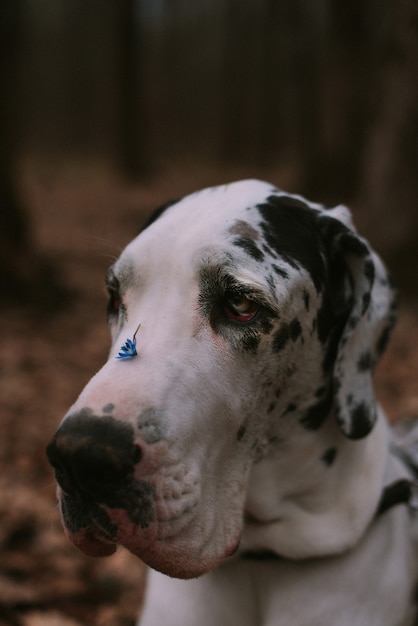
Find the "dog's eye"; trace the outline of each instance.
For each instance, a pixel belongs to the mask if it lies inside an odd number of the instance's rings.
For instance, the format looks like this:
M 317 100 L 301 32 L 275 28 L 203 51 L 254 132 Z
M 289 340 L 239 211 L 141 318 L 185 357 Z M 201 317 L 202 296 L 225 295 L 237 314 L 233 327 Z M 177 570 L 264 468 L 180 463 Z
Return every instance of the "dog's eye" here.
M 118 314 L 121 308 L 122 302 L 119 293 L 116 291 L 108 289 L 109 296 L 107 308 L 109 314 Z
M 224 309 L 228 318 L 241 322 L 249 322 L 255 318 L 260 309 L 260 305 L 244 296 L 237 295 L 229 296 L 226 301 Z

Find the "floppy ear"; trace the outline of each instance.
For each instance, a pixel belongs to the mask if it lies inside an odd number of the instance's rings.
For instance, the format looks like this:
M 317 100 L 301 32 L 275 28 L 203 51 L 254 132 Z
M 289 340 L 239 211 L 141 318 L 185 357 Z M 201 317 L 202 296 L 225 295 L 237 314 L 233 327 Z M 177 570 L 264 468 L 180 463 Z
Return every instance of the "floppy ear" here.
M 376 400 L 374 394 L 372 379 L 372 371 L 385 347 L 396 318 L 396 299 L 389 275 L 381 260 L 371 249 L 365 240 L 359 237 L 352 226 L 349 211 L 343 206 L 322 212 L 317 218 L 328 258 L 328 266 L 333 277 L 329 286 L 338 300 L 340 310 L 345 306 L 344 325 L 340 336 L 333 367 L 333 380 L 334 404 L 337 421 L 343 433 L 349 438 L 358 439 L 368 435 L 376 420 Z

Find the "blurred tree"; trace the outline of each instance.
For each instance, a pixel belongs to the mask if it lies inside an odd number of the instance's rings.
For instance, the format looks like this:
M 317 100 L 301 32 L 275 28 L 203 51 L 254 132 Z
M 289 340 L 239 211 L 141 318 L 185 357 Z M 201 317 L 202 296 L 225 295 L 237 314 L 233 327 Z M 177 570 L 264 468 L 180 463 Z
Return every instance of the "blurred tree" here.
M 416 266 L 418 239 L 418 4 L 409 0 L 398 0 L 392 7 L 390 26 L 380 51 L 378 79 L 374 96 L 374 121 L 362 162 L 363 184 L 360 195 L 367 218 L 372 227 L 374 240 L 386 253 L 399 283 L 406 289 L 416 291 Z
M 142 26 L 141 0 L 119 0 L 118 4 L 119 30 L 117 44 L 119 55 L 120 107 L 118 116 L 121 158 L 121 164 L 124 172 L 132 178 L 137 178 L 145 174 L 149 169 L 147 128 L 145 117 L 144 96 L 142 92 L 142 62 L 143 58 L 141 24 Z
M 2 141 L 1 194 L 9 208 L 8 242 L 28 239 L 25 218 L 17 204 L 11 169 L 17 129 L 14 90 L 16 58 L 19 47 L 20 9 L 26 18 L 25 95 L 30 93 L 27 128 L 35 150 L 105 158 L 135 179 L 152 164 L 192 157 L 194 161 L 209 162 L 212 158 L 259 171 L 264 167 L 289 173 L 295 189 L 325 202 L 350 201 L 370 208 L 375 239 L 383 253 L 390 245 L 397 255 L 402 242 L 416 232 L 418 196 L 418 120 L 417 3 L 410 0 L 353 0 L 349 4 L 334 0 L 201 0 L 196 4 L 185 0 L 90 0 L 45 0 L 41 3 L 6 0 L 1 4 L 3 37 L 0 79 L 7 87 L 0 120 Z
M 16 171 L 16 156 L 19 139 L 19 101 L 18 94 L 19 56 L 21 36 L 22 12 L 22 6 L 20 0 L 4 0 L 0 5 L 0 213 L 1 217 L 0 236 L 0 278 L 2 285 L 1 294 L 12 294 L 16 288 L 16 283 L 20 284 L 23 279 L 24 269 L 21 255 L 25 256 L 29 245 L 29 238 L 27 217 L 21 205 L 18 191 Z
M 0 231 L 0 300 L 3 306 L 20 304 L 24 303 L 39 306 L 60 306 L 68 294 L 60 287 L 55 279 L 55 274 L 48 262 L 33 249 L 28 216 L 22 204 L 18 182 L 18 159 L 21 149 L 21 109 L 20 105 L 21 87 L 20 81 L 23 3 L 19 0 L 3 0 L 0 4 Z

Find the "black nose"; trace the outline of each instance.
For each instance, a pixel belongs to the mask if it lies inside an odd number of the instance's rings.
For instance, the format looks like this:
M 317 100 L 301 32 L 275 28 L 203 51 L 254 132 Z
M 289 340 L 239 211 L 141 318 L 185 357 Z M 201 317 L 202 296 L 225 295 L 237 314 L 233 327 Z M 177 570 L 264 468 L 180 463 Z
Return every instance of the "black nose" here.
M 47 456 L 55 471 L 56 480 L 65 493 L 92 498 L 97 502 L 106 501 L 110 493 L 122 489 L 125 481 L 133 475 L 135 465 L 141 459 L 141 449 L 134 444 L 133 427 L 127 423 L 120 422 L 109 416 L 95 417 L 89 409 L 66 418 L 47 447 Z

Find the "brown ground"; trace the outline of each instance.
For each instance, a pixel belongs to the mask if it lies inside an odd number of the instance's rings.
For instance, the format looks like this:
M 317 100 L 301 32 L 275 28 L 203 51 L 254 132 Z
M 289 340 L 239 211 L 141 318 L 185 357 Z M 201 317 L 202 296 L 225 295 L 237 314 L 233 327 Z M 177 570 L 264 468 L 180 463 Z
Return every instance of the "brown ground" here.
M 144 580 L 144 568 L 140 561 L 121 549 L 113 557 L 103 560 L 90 559 L 80 554 L 68 542 L 63 534 L 55 501 L 53 476 L 45 460 L 44 449 L 58 422 L 89 378 L 107 357 L 108 341 L 104 310 L 105 299 L 102 293 L 102 280 L 105 270 L 122 246 L 137 232 L 144 216 L 152 207 L 169 198 L 222 178 L 218 173 L 212 180 L 211 173 L 180 180 L 174 175 L 165 177 L 163 185 L 147 184 L 138 189 L 129 189 L 109 174 L 89 169 L 89 176 L 73 169 L 62 172 L 59 181 L 48 177 L 48 168 L 35 176 L 28 168 L 25 174 L 25 196 L 34 217 L 34 236 L 39 249 L 45 252 L 59 269 L 61 281 L 71 290 L 70 302 L 60 312 L 11 306 L 0 310 L 2 337 L 0 348 L 0 393 L 2 409 L 0 425 L 0 626 L 132 626 L 140 605 Z M 418 368 L 418 324 L 415 305 L 402 307 L 400 321 L 389 349 L 378 370 L 377 383 L 380 398 L 392 419 L 418 413 L 418 389 L 416 383 Z

